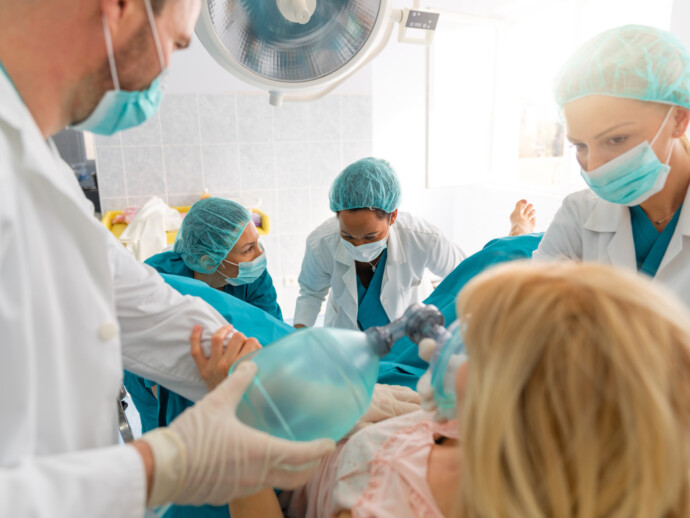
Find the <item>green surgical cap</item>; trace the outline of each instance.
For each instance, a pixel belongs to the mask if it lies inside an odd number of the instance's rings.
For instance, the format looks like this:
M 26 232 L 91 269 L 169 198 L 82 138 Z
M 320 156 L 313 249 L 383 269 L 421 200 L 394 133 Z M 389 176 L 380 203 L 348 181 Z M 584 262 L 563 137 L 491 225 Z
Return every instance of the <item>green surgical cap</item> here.
M 206 274 L 215 272 L 218 267 L 236 243 L 251 219 L 251 212 L 237 203 L 226 199 L 211 197 L 197 202 L 192 206 L 182 222 L 175 241 L 173 250 L 179 254 L 186 266 L 197 272 Z
M 377 208 L 389 213 L 393 212 L 399 207 L 401 198 L 401 188 L 397 175 L 388 162 L 384 160 L 369 157 L 356 161 L 345 168 L 334 180 L 329 193 L 330 209 L 335 212 L 363 208 Z
M 690 53 L 674 34 L 652 27 L 636 25 L 627 25 L 603 32 L 582 45 L 566 63 L 556 78 L 554 91 L 556 100 L 560 107 L 579 98 L 591 95 L 605 95 L 690 107 Z

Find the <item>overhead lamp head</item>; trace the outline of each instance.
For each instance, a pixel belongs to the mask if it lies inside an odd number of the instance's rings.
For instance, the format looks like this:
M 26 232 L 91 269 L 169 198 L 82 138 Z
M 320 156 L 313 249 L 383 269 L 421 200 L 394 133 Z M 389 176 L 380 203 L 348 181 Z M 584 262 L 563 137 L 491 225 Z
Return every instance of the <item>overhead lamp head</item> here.
M 385 30 L 389 19 L 388 0 L 204 0 L 196 31 L 202 43 L 219 64 L 244 81 L 269 91 L 279 92 L 311 89 L 328 84 L 351 72 L 377 41 L 377 36 Z

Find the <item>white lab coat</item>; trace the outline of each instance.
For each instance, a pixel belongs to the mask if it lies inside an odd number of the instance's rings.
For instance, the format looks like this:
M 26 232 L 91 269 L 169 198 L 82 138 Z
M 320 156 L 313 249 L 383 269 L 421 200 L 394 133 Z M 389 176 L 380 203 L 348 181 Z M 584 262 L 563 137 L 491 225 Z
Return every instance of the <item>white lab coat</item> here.
M 132 517 L 144 514 L 145 486 L 143 463 L 132 447 L 117 446 L 116 401 L 124 367 L 195 400 L 206 391 L 189 353 L 188 338 L 195 323 L 213 331 L 226 323 L 219 313 L 199 299 L 181 295 L 165 284 L 155 271 L 138 263 L 93 216 L 93 207 L 84 197 L 72 171 L 59 157 L 52 143 L 43 139 L 36 124 L 4 74 L 0 73 L 0 346 L 0 516 L 101 517 L 105 516 Z
M 400 317 L 408 306 L 425 298 L 431 291 L 431 285 L 424 277 L 425 269 L 442 278 L 448 275 L 465 256 L 461 249 L 448 240 L 436 227 L 421 219 L 400 211 L 396 220 L 390 228 L 387 249 L 387 256 L 381 291 L 381 303 L 390 321 Z M 308 237 L 301 272 L 299 276 L 300 293 L 296 303 L 294 322 L 313 326 L 329 291 L 324 323 L 328 327 L 358 329 L 357 320 L 358 302 L 355 263 L 340 240 L 340 229 L 338 219 L 334 216 L 315 229 Z
M 637 271 L 636 259 L 629 208 L 608 202 L 598 197 L 590 190 L 583 190 L 567 196 L 532 257 L 536 260 L 550 260 L 563 258 L 604 263 Z M 673 235 L 654 279 L 690 306 L 690 191 L 688 191 Z

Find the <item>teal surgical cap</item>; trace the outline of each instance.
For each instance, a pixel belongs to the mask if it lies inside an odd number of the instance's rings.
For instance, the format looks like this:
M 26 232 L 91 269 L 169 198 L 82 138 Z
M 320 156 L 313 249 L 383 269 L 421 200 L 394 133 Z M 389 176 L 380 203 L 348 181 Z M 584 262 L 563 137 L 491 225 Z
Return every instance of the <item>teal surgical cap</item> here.
M 335 179 L 330 189 L 329 195 L 330 207 L 332 211 L 337 212 L 344 210 L 364 208 L 377 208 L 389 213 L 393 212 L 399 207 L 401 199 L 401 187 L 397 175 L 388 162 L 384 160 L 369 157 L 356 161 L 345 168 Z
M 237 241 L 251 219 L 251 213 L 238 203 L 222 198 L 210 197 L 197 202 L 192 206 L 182 222 L 175 241 L 173 250 L 179 254 L 187 267 L 199 273 L 213 273 L 226 257 Z
M 561 107 L 570 102 L 589 95 L 605 95 L 690 107 L 690 53 L 674 34 L 657 28 L 637 25 L 627 25 L 603 32 L 582 45 L 566 63 L 556 78 L 554 91 L 557 103 Z

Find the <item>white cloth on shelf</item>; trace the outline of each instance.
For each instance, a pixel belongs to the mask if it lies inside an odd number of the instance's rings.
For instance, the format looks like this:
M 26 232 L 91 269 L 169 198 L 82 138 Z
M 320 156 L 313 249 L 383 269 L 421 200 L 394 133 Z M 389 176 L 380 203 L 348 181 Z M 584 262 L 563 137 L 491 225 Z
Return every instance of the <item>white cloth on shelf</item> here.
M 181 222 L 181 217 L 178 211 L 169 207 L 164 201 L 157 196 L 153 196 L 141 208 L 135 217 L 118 238 L 125 246 L 139 261 L 143 261 L 154 255 L 163 251 L 167 244 L 166 231 L 175 231 L 179 229 Z

